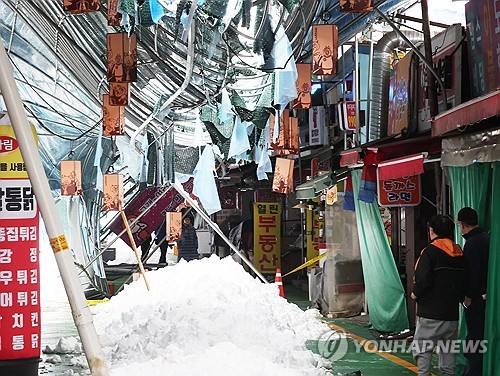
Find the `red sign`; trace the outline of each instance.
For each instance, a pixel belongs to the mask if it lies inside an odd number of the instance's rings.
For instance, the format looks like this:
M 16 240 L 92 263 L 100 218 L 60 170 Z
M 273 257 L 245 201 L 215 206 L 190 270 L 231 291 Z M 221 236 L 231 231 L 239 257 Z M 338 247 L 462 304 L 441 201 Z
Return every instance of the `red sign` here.
M 338 104 L 338 111 L 340 122 L 340 128 L 345 131 L 349 131 L 356 130 L 356 103 L 353 101 L 347 101 Z
M 281 204 L 277 203 L 254 203 L 254 264 L 259 271 L 264 274 L 274 274 L 277 268 L 281 268 Z
M 137 246 L 139 246 L 144 240 L 148 238 L 153 231 L 157 230 L 164 220 L 167 212 L 173 212 L 179 204 L 183 203 L 184 198 L 173 188 L 164 194 L 165 188 L 149 187 L 132 200 L 132 202 L 125 207 L 125 214 L 130 224 L 133 221 L 150 206 L 154 199 L 160 195 L 165 194 L 156 204 L 130 228 Z M 123 222 L 121 217 L 117 217 L 109 228 L 117 235 L 124 229 Z M 185 191 L 189 193 L 192 192 L 193 184 L 193 179 L 191 179 L 183 185 Z M 130 240 L 125 232 L 120 238 L 130 246 Z
M 319 176 L 319 172 L 329 171 L 330 169 L 330 165 L 329 160 L 320 161 L 319 158 L 313 158 L 311 161 L 311 179 L 313 179 L 318 176 Z
M 22 359 L 40 357 L 40 314 L 39 295 L 40 291 L 39 276 L 39 214 L 37 205 L 20 151 L 17 147 L 13 130 L 10 125 L 0 125 L 1 150 L 0 159 L 0 314 L 0 360 Z
M 396 179 L 384 180 L 379 180 L 377 177 L 378 185 L 377 183 L 378 191 L 378 200 L 379 206 L 384 207 L 418 206 L 421 201 L 421 194 L 420 175 L 415 175 Z

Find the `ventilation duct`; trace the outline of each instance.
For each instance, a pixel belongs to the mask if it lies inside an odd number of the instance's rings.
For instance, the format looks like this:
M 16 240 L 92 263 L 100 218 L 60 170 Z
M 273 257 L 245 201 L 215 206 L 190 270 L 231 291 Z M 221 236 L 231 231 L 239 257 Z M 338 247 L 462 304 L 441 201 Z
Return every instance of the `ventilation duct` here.
M 390 74 L 390 67 L 391 55 L 394 49 L 406 46 L 405 40 L 394 31 L 392 31 L 380 39 L 375 47 L 373 59 L 372 89 L 370 111 L 370 128 L 369 141 L 376 140 L 387 135 L 389 94 Z M 423 41 L 423 33 L 415 31 L 401 31 L 414 45 Z

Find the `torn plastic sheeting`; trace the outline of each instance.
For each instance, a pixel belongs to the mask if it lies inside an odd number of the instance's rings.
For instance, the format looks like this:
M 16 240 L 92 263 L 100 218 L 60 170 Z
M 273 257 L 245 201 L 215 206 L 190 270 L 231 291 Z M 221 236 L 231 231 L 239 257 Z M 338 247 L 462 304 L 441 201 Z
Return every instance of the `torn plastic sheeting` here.
M 255 162 L 258 164 L 256 172 L 258 180 L 268 180 L 268 177 L 266 173 L 272 173 L 272 164 L 269 155 L 268 150 L 270 142 L 270 127 L 269 125 L 265 128 L 263 137 L 264 139 L 263 143 L 259 145 L 255 148 Z
M 207 143 L 203 140 L 203 126 L 202 121 L 198 118 L 196 121 L 195 125 L 194 134 L 193 141 L 194 139 L 193 146 L 203 146 Z
M 221 207 L 217 188 L 214 177 L 215 165 L 215 157 L 211 145 L 207 145 L 204 149 L 201 157 L 194 171 L 194 183 L 193 192 L 200 200 L 206 212 L 210 215 L 221 210 Z
M 274 72 L 275 76 L 274 97 L 274 105 L 280 104 L 280 108 L 285 108 L 289 102 L 297 98 L 296 79 L 297 81 L 298 75 L 292 49 L 290 42 L 282 26 L 280 26 L 276 34 L 276 39 L 271 53 L 276 68 Z
M 232 106 L 230 98 L 226 88 L 223 88 L 221 92 L 221 98 L 222 96 L 221 104 L 218 105 L 218 117 L 221 123 L 225 123 L 231 119 L 234 115 L 234 113 L 232 110 Z
M 241 155 L 247 151 L 251 149 L 250 143 L 248 137 L 252 132 L 255 125 L 249 122 L 240 121 L 242 120 L 238 117 L 237 117 L 231 138 L 230 148 L 229 149 L 228 158 Z

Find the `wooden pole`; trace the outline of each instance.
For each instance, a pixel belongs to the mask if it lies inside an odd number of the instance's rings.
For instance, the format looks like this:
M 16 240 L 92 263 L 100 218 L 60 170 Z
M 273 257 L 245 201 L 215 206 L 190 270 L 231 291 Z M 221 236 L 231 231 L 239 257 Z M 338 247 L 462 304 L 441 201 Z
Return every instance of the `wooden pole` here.
M 124 209 L 120 210 L 120 211 L 124 225 L 127 231 L 130 241 L 132 247 L 135 253 L 138 263 L 141 275 L 143 276 L 146 286 L 148 291 L 150 291 L 150 287 L 148 283 L 143 265 L 136 246 L 127 218 Z

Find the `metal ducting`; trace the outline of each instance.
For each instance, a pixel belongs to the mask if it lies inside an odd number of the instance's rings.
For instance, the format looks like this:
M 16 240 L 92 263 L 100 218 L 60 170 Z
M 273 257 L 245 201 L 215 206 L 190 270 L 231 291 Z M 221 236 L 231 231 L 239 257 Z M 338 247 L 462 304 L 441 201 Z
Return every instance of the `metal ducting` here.
M 369 139 L 370 141 L 379 139 L 387 134 L 389 94 L 390 74 L 390 67 L 391 55 L 394 49 L 404 47 L 407 43 L 395 31 L 391 31 L 379 40 L 374 50 L 372 80 L 372 87 L 370 111 L 370 129 Z M 422 32 L 401 30 L 402 33 L 414 44 L 424 41 Z

